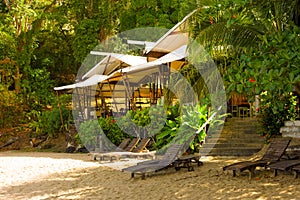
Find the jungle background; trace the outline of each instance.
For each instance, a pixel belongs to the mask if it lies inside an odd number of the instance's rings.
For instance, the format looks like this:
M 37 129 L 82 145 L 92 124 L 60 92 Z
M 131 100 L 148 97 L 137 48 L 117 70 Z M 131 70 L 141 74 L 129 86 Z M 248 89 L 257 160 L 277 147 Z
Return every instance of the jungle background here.
M 214 59 L 223 77 L 228 95 L 233 92 L 247 95 L 250 102 L 255 95 L 261 95 L 260 113 L 262 129 L 260 134 L 268 138 L 277 133 L 284 120 L 293 120 L 297 118 L 296 103 L 299 93 L 300 69 L 298 65 L 300 60 L 299 18 L 300 4 L 298 0 L 206 0 L 202 1 L 192 0 L 107 0 L 103 1 L 97 0 L 1 0 L 0 6 L 0 150 L 14 149 L 31 150 L 51 149 L 57 151 L 65 151 L 67 138 L 76 139 L 76 131 L 72 125 L 72 114 L 70 110 L 71 94 L 60 94 L 58 99 L 53 87 L 74 83 L 77 72 L 86 56 L 94 47 L 117 33 L 127 30 L 140 27 L 157 27 L 170 28 L 192 11 L 197 9 L 196 13 L 190 18 L 190 35 L 206 48 Z M 200 91 L 203 86 L 195 84 L 195 89 Z M 107 120 L 106 124 L 109 129 L 111 121 Z M 119 138 L 115 138 L 117 144 L 121 139 L 122 134 Z

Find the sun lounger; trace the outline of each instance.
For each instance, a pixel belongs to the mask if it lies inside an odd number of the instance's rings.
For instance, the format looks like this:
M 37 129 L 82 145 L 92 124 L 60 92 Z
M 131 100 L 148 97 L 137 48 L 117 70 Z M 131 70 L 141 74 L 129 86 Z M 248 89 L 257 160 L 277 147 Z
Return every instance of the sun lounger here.
M 131 140 L 130 138 L 126 138 L 119 144 L 118 148 L 122 150 L 124 150 L 128 145 Z
M 201 157 L 198 153 L 197 155 L 193 154 L 190 154 L 192 155 L 187 155 L 181 156 L 175 160 L 174 165 L 176 170 L 179 170 L 181 168 L 187 168 L 189 172 L 190 171 L 194 171 L 194 169 L 192 165 L 190 164 L 195 163 L 197 163 L 197 166 L 202 166 L 203 164 L 204 163 L 200 161 L 200 157 Z
M 298 176 L 300 172 L 300 164 L 292 167 L 292 172 L 294 173 L 294 177 L 295 179 L 299 177 Z
M 131 172 L 131 177 L 133 178 L 135 174 L 141 174 L 143 179 L 144 177 L 145 179 L 145 174 L 149 172 L 156 172 L 160 170 L 164 169 L 168 167 L 174 166 L 177 171 L 181 168 L 188 168 L 188 171 L 192 171 L 194 170 L 192 166 L 191 167 L 191 163 L 195 162 L 199 166 L 203 164 L 200 160 L 200 155 L 192 155 L 182 156 L 183 151 L 185 151 L 184 147 L 190 143 L 197 134 L 203 130 L 206 125 L 210 123 L 210 121 L 214 118 L 217 113 L 218 112 L 214 112 L 206 122 L 200 127 L 196 133 L 196 134 L 192 135 L 185 143 L 186 144 L 171 144 L 161 159 L 159 159 L 151 161 L 147 161 L 141 162 L 134 166 L 128 167 L 121 170 L 123 171 L 127 171 Z M 218 110 L 222 109 L 220 107 Z
M 120 150 L 120 152 L 124 151 L 124 150 L 128 145 L 131 140 L 130 138 L 125 138 L 119 145 L 115 150 L 115 151 L 119 152 Z M 97 158 L 99 154 L 100 153 L 93 153 L 89 154 L 92 155 L 93 159 L 93 160 L 97 160 Z
M 124 151 L 117 152 L 117 151 L 112 152 L 100 153 L 99 153 L 95 156 L 100 158 L 98 159 L 101 161 L 107 160 L 106 159 L 111 161 L 117 160 L 117 161 L 121 159 L 122 158 L 149 158 L 154 159 L 156 151 L 144 152 L 143 152 L 145 149 L 150 140 L 150 138 L 143 138 L 140 143 L 136 143 L 140 140 L 134 137 L 133 142 L 132 141 L 129 145 L 128 144 L 129 148 L 124 148 L 130 150 L 132 149 L 132 152 Z M 131 148 L 134 147 L 136 148 Z
M 135 148 L 140 140 L 139 138 L 133 138 L 129 144 L 124 150 L 130 152 Z
M 179 144 L 172 144 L 167 150 L 163 157 L 161 159 L 153 161 L 154 162 L 143 162 L 137 165 L 129 167 L 122 169 L 122 171 L 126 171 L 131 172 L 131 177 L 133 178 L 135 174 L 141 174 L 143 179 L 144 177 L 145 179 L 145 174 L 151 172 L 156 172 L 170 166 L 178 157 L 178 154 L 181 148 L 181 145 Z
M 198 167 L 203 165 L 203 162 L 200 161 L 201 156 L 199 155 L 201 154 L 192 154 L 188 155 L 180 156 L 171 164 L 176 168 L 174 169 L 178 170 L 182 168 L 187 168 L 189 172 L 190 171 L 194 171 L 194 169 L 192 165 L 192 163 L 196 163 Z M 137 165 L 144 164 L 154 164 L 159 162 L 161 160 L 148 160 L 150 161 L 145 161 L 137 163 Z
M 100 153 L 96 156 L 99 157 L 100 162 L 101 161 L 103 161 L 107 160 L 111 162 L 116 161 L 118 161 L 123 158 L 148 158 L 155 159 L 156 153 L 156 151 L 150 151 L 148 152 L 141 152 L 137 153 L 131 152 L 114 152 Z
M 223 167 L 223 170 L 232 170 L 233 172 L 233 176 L 236 176 L 236 171 L 241 172 L 245 170 L 249 170 L 249 179 L 251 179 L 254 175 L 254 170 L 258 167 L 266 167 L 268 164 L 273 163 L 280 160 L 280 159 L 284 153 L 289 144 L 291 140 L 288 138 L 274 138 L 271 142 L 266 152 L 260 160 L 240 162 L 236 163 Z
M 136 147 L 136 148 L 133 149 L 132 152 L 138 153 L 143 151 L 146 150 L 146 147 L 150 141 L 150 138 L 143 138 L 140 142 Z
M 274 176 L 276 177 L 278 174 L 278 170 L 283 171 L 287 171 L 291 170 L 293 166 L 300 165 L 300 160 L 298 159 L 296 160 L 282 160 L 269 165 L 268 167 L 272 170 L 274 170 Z
M 136 146 L 140 139 L 138 138 L 133 138 L 132 140 L 129 138 L 127 138 L 123 140 L 118 147 L 114 150 L 113 151 L 113 152 L 117 152 L 132 151 Z M 99 156 L 101 161 L 102 160 L 101 155 L 104 155 L 108 153 L 112 153 L 111 152 L 108 152 L 104 153 L 93 153 L 89 154 L 92 155 L 93 159 L 93 160 L 97 160 L 97 159 Z

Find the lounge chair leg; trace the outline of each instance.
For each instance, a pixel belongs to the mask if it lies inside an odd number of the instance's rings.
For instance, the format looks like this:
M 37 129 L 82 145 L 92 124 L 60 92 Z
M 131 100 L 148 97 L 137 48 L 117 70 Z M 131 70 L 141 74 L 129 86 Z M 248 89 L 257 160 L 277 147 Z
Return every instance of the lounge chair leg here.
M 274 169 L 274 176 L 275 178 L 278 174 L 278 170 L 276 169 Z
M 233 170 L 233 177 L 236 177 L 236 170 Z
M 142 180 L 145 180 L 146 178 L 146 176 L 144 172 L 142 175 Z
M 298 178 L 298 172 L 296 171 L 294 171 L 294 177 L 295 179 Z
M 188 171 L 194 171 L 194 167 L 192 166 L 188 166 Z
M 197 160 L 198 166 L 203 166 L 203 161 L 202 163 L 199 159 L 198 162 Z
M 254 176 L 255 167 L 251 167 L 249 170 L 249 180 L 251 180 Z

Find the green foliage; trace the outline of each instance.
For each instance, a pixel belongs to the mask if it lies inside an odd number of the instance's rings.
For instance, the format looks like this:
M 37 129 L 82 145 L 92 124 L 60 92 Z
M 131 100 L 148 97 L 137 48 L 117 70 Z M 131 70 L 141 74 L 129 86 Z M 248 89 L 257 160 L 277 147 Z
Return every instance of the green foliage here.
M 73 124 L 73 120 L 71 110 L 69 109 L 71 101 L 71 94 L 65 94 L 58 97 L 52 100 L 51 105 L 47 105 L 48 109 L 39 110 L 37 109 L 32 109 L 28 112 L 26 114 L 27 121 L 29 121 L 29 127 L 32 128 L 33 134 L 32 132 L 32 137 L 36 137 L 45 136 L 54 138 L 58 136 L 59 134 L 69 130 L 69 125 Z
M 149 1 L 131 0 L 130 3 L 128 2 L 126 10 L 120 15 L 120 31 L 123 31 L 139 27 L 159 27 L 170 28 L 179 21 L 179 17 L 179 11 L 183 2 L 186 1 L 172 0 L 167 1 L 165 0 L 153 0 Z M 185 16 L 180 16 L 182 18 Z
M 299 64 L 299 28 L 294 26 L 294 21 L 298 21 L 299 2 L 294 0 L 284 1 L 285 0 L 273 1 L 264 0 L 246 1 L 236 0 L 232 1 L 228 0 L 223 1 L 215 0 L 201 2 L 202 9 L 199 9 L 190 25 L 192 36 L 209 51 L 212 57 L 217 61 L 226 82 L 228 93 L 233 92 L 245 94 L 248 96 L 250 102 L 254 102 L 254 96 L 259 94 L 261 99 L 260 109 L 263 125 L 262 134 L 268 137 L 279 132 L 279 126 L 281 126 L 284 120 L 294 119 L 295 111 L 293 104 L 289 99 L 295 97 L 290 96 L 293 88 L 300 80 L 298 62 Z M 276 123 L 276 125 L 272 125 L 268 122 Z
M 180 108 L 178 104 L 172 107 L 169 107 L 168 111 L 167 120 L 165 125 L 159 134 L 156 135 L 156 141 L 155 148 L 159 149 L 168 144 L 173 140 L 179 141 L 180 143 L 184 143 L 188 141 L 190 142 L 190 149 L 194 152 L 198 152 L 206 136 L 205 129 L 201 130 L 200 131 L 200 127 L 207 121 L 207 105 L 199 106 L 201 105 L 191 106 L 184 106 L 181 108 L 182 112 L 180 115 Z M 195 138 L 191 141 L 190 140 L 191 138 Z
M 201 147 L 201 146 L 205 139 L 206 135 L 205 129 L 200 130 L 203 124 L 207 121 L 208 117 L 208 109 L 206 105 L 202 106 L 201 106 L 197 104 L 196 106 L 187 106 L 183 107 L 182 112 L 182 128 L 184 129 L 185 133 L 185 134 L 190 136 L 196 134 L 196 136 L 194 140 L 190 144 L 190 148 L 194 151 L 198 152 Z
M 129 137 L 124 131 L 122 131 L 116 122 L 116 120 L 112 117 L 104 118 L 100 117 L 98 121 L 104 133 L 107 137 L 113 144 L 118 145 L 126 138 Z
M 81 23 L 75 26 L 76 36 L 73 41 L 72 44 L 74 53 L 73 54 L 77 62 L 82 62 L 86 56 L 87 55 L 88 55 L 90 51 L 94 49 L 94 47 L 98 45 L 99 44 L 98 35 L 100 30 L 99 29 L 98 22 L 94 20 L 90 19 L 85 19 L 81 21 Z M 85 46 L 85 48 L 80 48 L 81 46 Z
M 252 102 L 255 95 L 260 95 L 260 110 L 262 118 L 262 124 L 264 129 L 261 134 L 266 135 L 267 139 L 274 134 L 279 134 L 279 129 L 283 124 L 284 120 L 294 120 L 296 111 L 293 101 L 291 101 L 293 88 L 300 80 L 300 70 L 298 66 L 300 55 L 300 41 L 298 34 L 300 33 L 299 28 L 294 27 L 293 29 L 288 29 L 282 32 L 275 32 L 275 33 L 262 36 L 262 44 L 257 48 L 252 49 L 240 55 L 240 57 L 230 60 L 231 63 L 229 68 L 225 77 L 227 81 L 229 91 L 236 91 L 239 93 L 247 94 Z
M 26 79 L 23 79 L 22 84 L 22 88 L 23 88 L 22 92 L 24 96 L 26 104 L 29 105 L 29 110 L 34 109 L 40 111 L 47 105 L 50 105 L 53 100 L 54 96 L 53 92 L 51 92 L 53 87 L 52 82 L 50 79 L 50 73 L 45 69 L 33 69 L 29 67 L 25 68 Z
M 36 113 L 37 117 L 37 121 L 32 121 L 29 125 L 31 129 L 35 132 L 32 135 L 32 137 L 36 137 L 45 136 L 49 137 L 54 138 L 58 136 L 59 132 L 61 132 L 68 126 L 68 122 L 70 113 L 70 111 L 64 107 L 62 107 L 61 110 L 62 115 L 64 123 L 65 124 L 62 124 L 60 115 L 60 111 L 59 108 L 55 108 L 51 110 L 38 113 Z
M 80 141 L 87 147 L 96 147 L 97 145 L 97 136 L 99 136 L 100 135 L 99 122 L 98 120 L 89 120 L 82 123 L 81 122 L 79 129 L 80 137 Z
M 7 57 L 14 57 L 16 53 L 16 41 L 14 37 L 8 32 L 2 31 L 1 29 L 4 29 L 4 24 L 2 24 L 0 23 L 0 50 L 1 54 L 0 56 L 0 60 L 5 59 Z
M 10 91 L 9 91 L 7 86 L 0 83 L 0 127 L 2 128 L 6 128 L 13 127 L 17 124 L 21 122 L 22 122 L 24 115 L 24 107 L 22 104 L 22 102 L 14 92 Z
M 110 142 L 117 146 L 126 138 L 130 137 L 123 131 L 120 128 L 113 117 L 110 117 L 106 118 L 100 117 L 99 119 L 95 120 L 91 120 L 84 122 L 80 124 L 79 133 L 76 137 L 78 143 L 84 144 L 85 145 L 89 147 L 96 147 L 100 144 L 97 144 L 99 137 L 101 134 L 105 134 L 106 138 L 102 137 L 103 141 L 102 145 L 110 145 Z
M 166 121 L 166 123 L 164 127 L 161 131 L 156 137 L 156 145 L 155 143 L 156 148 L 158 148 L 162 147 L 167 144 L 168 144 L 177 136 L 178 130 L 180 126 L 180 118 L 176 118 L 175 121 L 169 120 Z
M 262 129 L 260 133 L 264 137 L 266 142 L 269 142 L 270 138 L 274 135 L 278 135 L 280 134 L 279 129 L 284 126 L 284 121 L 292 120 L 292 121 L 296 119 L 296 97 L 292 95 L 292 93 L 289 94 L 285 96 L 280 97 L 279 100 L 271 102 L 264 98 L 265 97 L 267 92 L 265 92 L 261 95 L 263 99 L 262 106 L 260 106 L 260 118 L 259 120 L 262 125 Z
M 167 108 L 167 119 L 165 123 L 165 125 L 160 132 L 156 135 L 156 139 L 155 148 L 158 149 L 159 149 L 170 143 L 176 136 L 181 123 L 180 113 L 180 109 L 179 104 L 174 105 L 176 106 L 171 106 Z

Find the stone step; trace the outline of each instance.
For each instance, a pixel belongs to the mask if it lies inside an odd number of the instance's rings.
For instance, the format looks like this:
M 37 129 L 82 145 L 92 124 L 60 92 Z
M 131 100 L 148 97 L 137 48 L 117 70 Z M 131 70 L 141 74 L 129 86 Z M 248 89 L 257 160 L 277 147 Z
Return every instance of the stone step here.
M 247 147 L 241 148 L 243 147 L 238 147 L 234 148 L 234 147 L 232 148 L 201 148 L 200 153 L 202 155 L 219 156 L 250 156 L 256 153 L 262 149 L 260 148 L 253 148 Z
M 251 140 L 258 141 L 263 140 L 263 137 L 262 137 L 257 134 L 241 134 L 231 135 L 233 134 L 229 135 L 230 134 L 226 135 L 225 135 L 221 134 L 222 135 L 217 136 L 219 135 L 210 135 L 205 138 L 209 141 L 210 140 L 228 140 L 226 141 L 233 140 L 240 140 L 244 141 L 247 140 Z
M 255 126 L 243 125 L 245 126 L 241 125 L 236 126 L 238 125 L 226 125 L 228 126 L 223 126 L 223 127 L 222 131 L 227 130 L 229 131 L 238 129 L 239 130 L 255 130 L 259 128 L 260 127 Z
M 227 118 L 222 130 L 217 134 L 209 134 L 206 139 L 206 143 L 203 146 L 200 151 L 201 154 L 215 156 L 248 156 L 252 155 L 257 152 L 261 149 L 264 143 L 263 142 L 264 138 L 260 137 L 260 135 L 256 133 L 259 129 L 259 125 L 256 118 Z
M 234 133 L 230 132 L 222 132 L 222 134 L 212 134 L 210 135 L 211 134 L 207 135 L 210 137 L 214 137 L 214 135 L 219 136 L 217 135 L 221 135 L 219 137 L 221 136 L 226 137 L 230 136 L 231 137 L 239 137 L 243 136 L 241 137 L 254 136 L 258 136 L 259 138 L 259 134 L 258 134 L 254 131 L 253 130 L 243 131 L 235 130 L 235 132 Z
M 259 144 L 261 143 L 214 143 L 216 144 L 212 143 L 205 143 L 203 146 L 203 148 L 232 148 L 230 147 L 234 148 L 238 147 L 243 148 L 247 147 L 252 148 L 262 148 L 263 144 L 264 143 Z
M 223 127 L 232 126 L 241 127 L 245 127 L 243 126 L 248 127 L 257 127 L 259 125 L 258 122 L 246 121 L 239 121 L 235 122 L 225 122 L 225 124 L 223 124 Z

